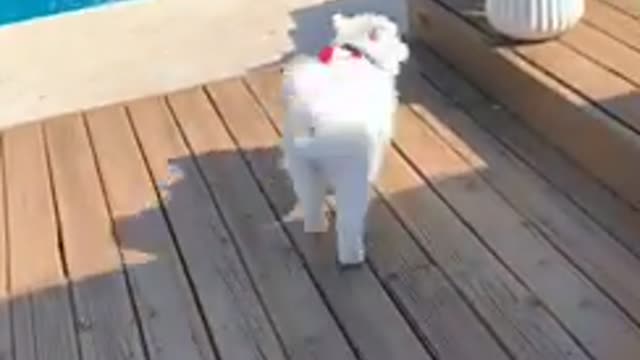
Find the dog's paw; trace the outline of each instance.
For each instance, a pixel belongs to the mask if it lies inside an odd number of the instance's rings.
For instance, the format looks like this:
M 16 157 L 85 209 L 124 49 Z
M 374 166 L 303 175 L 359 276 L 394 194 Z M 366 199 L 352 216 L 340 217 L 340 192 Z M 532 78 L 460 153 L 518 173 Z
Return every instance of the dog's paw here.
M 365 251 L 362 249 L 352 249 L 352 251 L 338 251 L 338 259 L 339 267 L 343 269 L 358 267 L 364 263 L 365 259 Z
M 344 271 L 353 270 L 359 269 L 364 266 L 364 258 L 363 260 L 356 262 L 342 262 L 338 259 L 337 266 L 340 271 Z

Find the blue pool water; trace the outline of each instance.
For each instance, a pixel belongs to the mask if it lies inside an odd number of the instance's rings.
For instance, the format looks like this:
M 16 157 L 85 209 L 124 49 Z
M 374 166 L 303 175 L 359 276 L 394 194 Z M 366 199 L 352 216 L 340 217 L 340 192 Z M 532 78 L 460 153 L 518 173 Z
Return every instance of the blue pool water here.
M 104 4 L 117 2 L 122 0 L 0 0 L 0 26 L 8 24 L 61 13 L 92 7 Z

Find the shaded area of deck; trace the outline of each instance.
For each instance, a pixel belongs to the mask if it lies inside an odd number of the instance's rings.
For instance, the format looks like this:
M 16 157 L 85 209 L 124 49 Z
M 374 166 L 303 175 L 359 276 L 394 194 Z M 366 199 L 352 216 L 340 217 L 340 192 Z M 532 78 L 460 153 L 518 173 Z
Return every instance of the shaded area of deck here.
M 634 0 L 585 0 L 586 10 L 584 17 L 577 26 L 561 36 L 547 41 L 530 43 L 510 40 L 500 35 L 490 25 L 484 13 L 484 0 L 409 0 L 414 34 L 427 43 L 482 89 L 515 113 L 525 122 L 636 208 L 640 208 L 640 168 L 635 165 L 640 154 L 640 62 L 640 3 Z
M 403 104 L 398 112 L 396 140 L 374 193 L 367 232 L 369 262 L 361 269 L 339 272 L 335 265 L 334 232 L 314 238 L 303 233 L 291 187 L 280 165 L 278 145 L 282 117 L 278 70 L 264 70 L 239 78 L 9 130 L 2 134 L 0 212 L 0 307 L 0 359 L 88 359 L 245 360 L 258 359 L 636 359 L 640 353 L 640 263 L 638 242 L 640 215 L 614 198 L 602 187 L 472 87 L 424 48 L 420 64 L 411 63 L 402 82 Z

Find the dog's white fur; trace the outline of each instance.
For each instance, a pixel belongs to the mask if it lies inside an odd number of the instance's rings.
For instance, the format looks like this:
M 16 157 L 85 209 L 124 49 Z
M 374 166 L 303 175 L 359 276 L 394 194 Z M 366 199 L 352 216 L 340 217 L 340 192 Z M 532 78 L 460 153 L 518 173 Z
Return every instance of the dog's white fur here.
M 330 64 L 322 63 L 315 58 L 299 57 L 285 68 L 283 90 L 286 112 L 283 147 L 285 163 L 304 213 L 304 226 L 306 232 L 320 232 L 327 229 L 322 203 L 329 188 L 335 189 L 337 211 L 338 259 L 341 265 L 353 265 L 361 263 L 365 259 L 364 228 L 369 199 L 369 183 L 376 179 L 382 164 L 385 148 L 391 140 L 393 129 L 393 119 L 397 104 L 395 79 L 399 72 L 401 63 L 407 60 L 409 53 L 408 47 L 400 39 L 396 24 L 382 15 L 364 14 L 351 17 L 336 13 L 332 19 L 336 35 L 332 44 L 336 48 Z M 356 58 L 347 50 L 339 47 L 346 43 L 351 44 L 370 56 L 371 62 L 366 57 Z

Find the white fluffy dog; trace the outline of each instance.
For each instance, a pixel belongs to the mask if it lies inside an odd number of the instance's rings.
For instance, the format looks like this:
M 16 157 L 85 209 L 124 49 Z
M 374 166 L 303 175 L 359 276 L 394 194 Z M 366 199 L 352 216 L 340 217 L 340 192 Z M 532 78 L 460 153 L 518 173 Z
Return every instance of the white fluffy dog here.
M 324 198 L 330 188 L 335 190 L 337 210 L 338 262 L 344 266 L 361 264 L 365 259 L 364 228 L 369 199 L 369 183 L 376 179 L 383 160 L 385 149 L 392 137 L 394 116 L 397 105 L 396 80 L 401 64 L 409 58 L 409 47 L 401 41 L 396 24 L 382 15 L 364 14 L 351 17 L 336 13 L 332 18 L 336 35 L 334 41 L 314 58 L 301 56 L 285 67 L 283 89 L 286 112 L 283 147 L 286 167 L 292 179 L 295 191 L 304 212 L 304 227 L 306 232 L 321 232 L 326 230 L 326 220 L 323 209 Z

